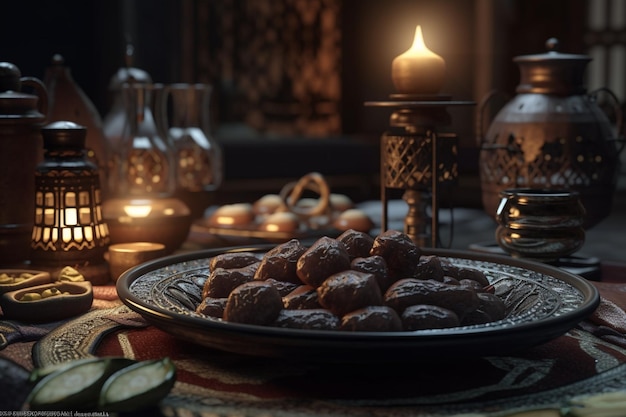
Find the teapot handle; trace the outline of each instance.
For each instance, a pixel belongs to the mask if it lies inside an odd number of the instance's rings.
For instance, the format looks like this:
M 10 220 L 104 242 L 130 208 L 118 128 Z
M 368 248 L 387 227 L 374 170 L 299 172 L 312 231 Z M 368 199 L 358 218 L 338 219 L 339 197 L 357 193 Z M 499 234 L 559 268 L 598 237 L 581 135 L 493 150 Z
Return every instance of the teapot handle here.
M 488 105 L 492 100 L 499 96 L 505 97 L 505 94 L 495 89 L 488 92 L 482 99 L 479 105 L 477 114 L 476 125 L 476 135 L 477 143 L 481 148 L 485 143 L 485 135 L 484 126 L 485 112 Z
M 616 119 L 616 125 L 617 137 L 615 140 L 620 143 L 618 150 L 618 154 L 620 154 L 624 148 L 626 144 L 626 140 L 623 135 L 623 120 L 624 122 L 623 112 L 619 100 L 613 91 L 606 87 L 602 87 L 590 93 L 590 96 L 595 99 L 598 93 L 603 92 L 607 94 L 611 97 Z
M 156 99 L 155 102 L 155 121 L 159 130 L 165 134 L 169 142 L 169 124 L 168 107 L 170 92 L 170 86 L 166 84 L 155 84 Z
M 32 88 L 35 92 L 39 99 L 37 103 L 38 109 L 39 112 L 47 116 L 48 108 L 48 97 L 47 90 L 43 82 L 36 78 L 27 76 L 20 78 L 21 86 L 26 86 Z

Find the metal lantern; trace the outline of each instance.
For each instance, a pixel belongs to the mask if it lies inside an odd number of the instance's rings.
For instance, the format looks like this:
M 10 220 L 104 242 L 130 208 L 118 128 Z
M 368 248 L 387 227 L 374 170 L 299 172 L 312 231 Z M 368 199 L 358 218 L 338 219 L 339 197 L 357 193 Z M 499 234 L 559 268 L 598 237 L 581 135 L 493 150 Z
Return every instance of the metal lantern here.
M 450 124 L 451 120 L 446 107 L 474 105 L 472 101 L 452 101 L 448 95 L 434 95 L 422 96 L 406 94 L 392 94 L 389 101 L 365 102 L 365 106 L 386 107 L 394 110 L 390 118 L 390 129 L 381 136 L 381 175 L 382 230 L 387 230 L 387 210 L 389 189 L 405 190 L 402 198 L 408 205 L 408 212 L 405 219 L 404 232 L 418 245 L 424 247 L 439 247 L 439 218 L 439 188 L 455 183 L 458 175 L 458 140 L 456 134 L 440 131 L 442 127 Z
M 550 38 L 547 43 L 548 53 L 520 56 L 513 59 L 520 67 L 521 79 L 516 90 L 518 94 L 500 110 L 484 135 L 481 126 L 484 109 L 494 94 L 487 95 L 481 106 L 478 131 L 481 147 L 480 161 L 479 165 L 484 208 L 489 215 L 495 217 L 500 200 L 500 192 L 511 188 L 522 188 L 577 191 L 586 210 L 585 228 L 591 227 L 609 215 L 619 172 L 619 154 L 623 147 L 621 112 L 616 105 L 618 127 L 612 126 L 607 115 L 596 102 L 596 94 L 587 94 L 583 82 L 584 70 L 591 58 L 585 55 L 557 53 L 558 41 Z M 612 93 L 606 89 L 601 89 L 613 97 Z
M 102 217 L 100 180 L 97 167 L 87 159 L 85 150 L 86 128 L 72 122 L 60 121 L 45 126 L 41 129 L 44 142 L 44 161 L 38 165 L 35 174 L 35 213 L 31 244 L 31 262 L 35 265 L 51 267 L 73 266 L 95 285 L 105 283 L 109 278 L 104 256 L 109 240 L 109 230 Z

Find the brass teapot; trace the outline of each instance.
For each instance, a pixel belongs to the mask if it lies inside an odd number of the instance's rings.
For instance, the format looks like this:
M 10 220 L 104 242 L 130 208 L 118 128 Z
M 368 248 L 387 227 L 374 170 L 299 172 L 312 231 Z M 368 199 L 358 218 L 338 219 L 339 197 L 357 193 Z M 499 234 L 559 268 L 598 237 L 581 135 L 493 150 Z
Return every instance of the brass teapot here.
M 513 58 L 520 68 L 520 82 L 516 89 L 517 95 L 502 107 L 490 124 L 485 135 L 481 130 L 487 104 L 497 95 L 492 92 L 485 97 L 480 105 L 477 127 L 481 150 L 479 167 L 482 192 L 482 201 L 486 212 L 494 218 L 501 199 L 500 194 L 503 190 L 514 188 L 565 190 L 577 191 L 587 213 L 584 224 L 586 229 L 592 227 L 610 214 L 620 164 L 619 155 L 624 146 L 621 109 L 615 95 L 606 88 L 587 94 L 583 81 L 585 67 L 592 59 L 586 55 L 558 53 L 558 40 L 551 38 L 546 43 L 547 53 L 520 56 Z M 611 123 L 607 114 L 596 102 L 600 92 L 608 93 L 615 103 L 615 126 Z

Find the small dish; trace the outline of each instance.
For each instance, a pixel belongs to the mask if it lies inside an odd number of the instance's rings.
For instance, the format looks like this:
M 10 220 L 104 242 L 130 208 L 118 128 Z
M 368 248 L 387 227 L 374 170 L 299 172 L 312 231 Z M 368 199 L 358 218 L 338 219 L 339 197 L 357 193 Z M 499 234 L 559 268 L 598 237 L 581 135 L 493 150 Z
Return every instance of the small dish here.
M 52 282 L 52 278 L 48 272 L 38 270 L 20 269 L 0 269 L 0 294 L 18 290 L 24 288 L 40 285 Z M 11 281 L 5 281 L 3 278 L 5 275 L 14 279 Z M 29 278 L 21 279 L 25 274 L 29 274 Z
M 33 286 L 5 293 L 0 298 L 0 304 L 5 318 L 27 322 L 36 322 L 40 323 L 60 320 L 80 314 L 89 310 L 93 301 L 93 292 L 90 281 L 74 282 L 58 281 L 41 285 Z M 23 301 L 24 294 L 33 293 L 42 294 L 45 290 L 57 290 L 61 293 L 37 300 Z

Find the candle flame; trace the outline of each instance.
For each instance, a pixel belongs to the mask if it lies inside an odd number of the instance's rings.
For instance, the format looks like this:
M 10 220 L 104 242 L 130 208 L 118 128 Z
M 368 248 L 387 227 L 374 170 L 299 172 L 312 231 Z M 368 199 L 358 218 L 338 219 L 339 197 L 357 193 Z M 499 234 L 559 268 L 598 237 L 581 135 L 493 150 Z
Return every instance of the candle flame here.
M 152 210 L 152 206 L 149 202 L 141 203 L 131 202 L 131 204 L 124 206 L 123 210 L 124 210 L 125 214 L 133 218 L 144 218 L 148 216 Z
M 421 26 L 417 25 L 413 42 L 412 46 L 402 55 L 426 55 L 439 56 L 431 51 L 425 44 L 424 40 Z

